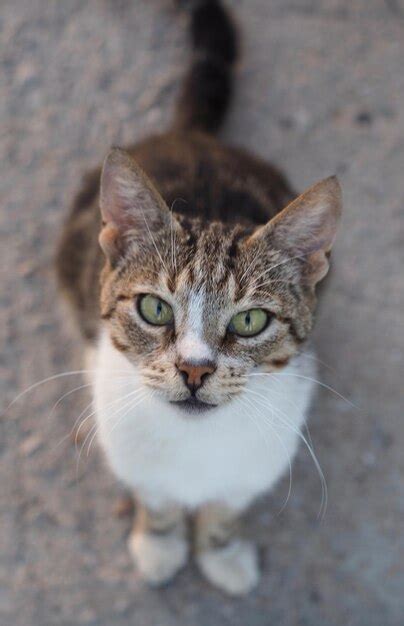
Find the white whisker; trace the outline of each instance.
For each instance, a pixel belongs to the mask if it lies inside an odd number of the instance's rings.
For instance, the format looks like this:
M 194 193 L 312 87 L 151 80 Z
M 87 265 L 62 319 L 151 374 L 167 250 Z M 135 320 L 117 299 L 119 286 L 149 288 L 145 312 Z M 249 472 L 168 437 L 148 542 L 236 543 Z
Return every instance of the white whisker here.
M 77 370 L 62 372 L 56 374 L 43 379 L 34 383 L 25 389 L 16 396 L 8 405 L 5 410 L 6 412 L 12 406 L 21 398 L 41 385 L 64 377 L 76 375 L 87 374 L 91 374 L 97 371 L 94 369 L 80 369 L 82 370 Z M 125 372 L 129 376 L 129 372 L 126 370 L 117 370 L 121 372 Z
M 79 452 L 78 458 L 76 466 L 76 474 L 78 474 L 79 465 L 81 456 L 84 449 L 88 440 L 93 434 L 97 432 L 98 428 L 97 422 L 89 431 L 86 436 Z M 128 406 L 134 401 L 138 398 L 133 398 L 126 403 L 122 406 L 118 406 L 118 408 L 108 417 L 107 422 L 112 420 L 120 411 L 125 409 Z M 133 395 L 141 392 L 141 389 L 138 389 L 128 394 L 109 403 L 104 408 L 108 407 L 124 400 Z M 86 417 L 86 421 L 90 417 L 96 413 L 96 410 L 93 413 Z M 77 441 L 77 434 L 76 439 Z
M 281 417 L 282 412 L 269 402 L 268 398 L 262 394 L 249 389 L 249 393 L 252 393 L 260 398 L 262 406 L 269 406 L 275 412 L 277 419 L 298 436 L 304 443 L 314 463 L 320 478 L 322 490 L 322 498 L 319 513 L 319 518 L 323 519 L 327 507 L 328 497 L 328 491 L 324 475 L 319 462 L 312 448 L 302 432 L 286 419 Z
M 121 397 L 117 398 L 106 404 L 104 408 L 110 408 L 123 401 L 141 390 L 137 389 L 128 393 Z M 76 450 L 77 452 L 77 444 L 79 436 L 80 430 L 89 419 L 97 413 L 96 409 L 95 409 L 83 419 L 79 427 L 76 432 L 75 438 L 75 442 Z M 88 408 L 93 405 L 93 399 L 90 404 L 86 407 L 82 413 L 76 421 L 73 427 L 72 431 L 74 431 L 75 426 L 82 415 L 84 415 Z
M 140 404 L 148 397 L 153 397 L 154 393 L 152 390 L 148 390 L 146 389 L 143 394 L 140 398 L 136 398 L 134 402 L 124 414 L 120 416 L 116 423 L 113 425 L 109 433 L 109 437 L 115 429 L 116 428 L 121 424 L 123 420 L 129 412 L 135 408 Z
M 257 250 L 254 255 L 252 260 L 250 264 L 246 269 L 242 275 L 239 280 L 240 285 L 241 284 L 248 274 L 253 271 L 253 269 L 255 266 L 257 259 L 261 254 L 261 250 Z
M 74 389 L 70 390 L 62 395 L 55 403 L 52 408 L 48 416 L 49 420 L 52 416 L 54 412 L 64 399 L 75 392 L 85 388 L 91 387 L 93 383 L 86 383 L 74 388 Z
M 277 279 L 270 279 L 262 283 L 258 284 L 252 283 L 251 288 L 255 290 L 261 289 L 261 288 L 278 284 L 285 284 L 289 285 L 293 282 L 292 281 L 291 279 L 287 280 Z
M 154 238 L 148 224 L 144 211 L 142 209 L 142 214 L 145 222 L 148 233 L 159 258 L 168 276 L 170 275 L 170 274 L 158 248 Z
M 336 369 L 323 361 L 316 356 L 312 354 L 309 354 L 305 352 L 298 352 L 297 354 L 304 357 L 305 358 L 310 359 L 318 363 L 327 369 L 335 374 L 336 373 Z
M 77 370 L 71 371 L 63 372 L 53 375 L 41 380 L 34 383 L 30 386 L 18 394 L 9 404 L 6 408 L 6 411 L 18 401 L 22 397 L 28 393 L 41 385 L 54 380 L 64 377 L 75 375 L 85 374 L 94 372 L 94 370 Z
M 299 409 L 298 405 L 289 398 L 286 393 L 282 393 L 278 391 L 272 389 L 272 393 L 274 393 L 281 397 L 284 403 L 286 401 L 293 408 L 298 411 Z M 307 436 L 309 442 L 313 449 L 314 449 L 313 441 L 312 440 L 311 435 L 308 424 L 307 425 L 307 421 L 304 417 L 303 421 Z M 273 379 L 273 382 L 280 385 L 282 382 L 276 379 Z M 282 414 L 286 415 L 283 411 Z
M 290 498 L 292 487 L 292 465 L 290 455 L 282 439 L 273 426 L 262 412 L 253 402 L 250 398 L 244 398 L 244 400 L 248 400 L 253 409 L 256 410 L 258 409 L 260 413 L 263 417 L 267 425 L 271 430 L 278 440 L 285 453 L 288 462 L 289 470 L 289 483 L 287 495 L 283 504 L 281 508 L 278 512 L 278 515 L 280 515 L 287 505 Z M 253 415 L 247 414 L 251 420 Z M 264 432 L 264 440 L 266 438 Z
M 269 376 L 273 377 L 278 376 L 289 376 L 307 380 L 311 382 L 315 383 L 336 395 L 338 397 L 343 400 L 350 405 L 353 409 L 360 410 L 357 406 L 347 398 L 330 386 L 323 382 L 313 378 L 298 374 L 286 372 L 277 372 L 265 373 L 252 373 L 247 376 Z
M 115 412 L 114 413 L 111 419 L 106 420 L 111 421 L 117 417 L 121 411 L 126 409 L 123 415 L 119 416 L 119 418 L 114 425 L 108 434 L 110 436 L 117 425 L 119 425 L 124 417 L 126 417 L 128 413 L 141 403 L 146 396 L 148 392 L 144 392 L 142 396 L 132 399 L 122 407 Z M 96 427 L 87 447 L 87 451 L 86 455 L 88 459 L 88 457 L 90 452 L 91 446 L 96 437 L 98 433 L 99 428 Z
M 56 449 L 61 445 L 68 439 L 72 437 L 77 425 L 83 416 L 84 418 L 82 422 L 76 433 L 75 438 L 75 446 L 77 451 L 77 443 L 79 432 L 86 422 L 90 417 L 96 413 L 94 411 L 85 417 L 84 416 L 87 411 L 89 408 L 93 406 L 93 397 L 90 402 L 84 408 L 76 419 L 72 427 L 68 433 L 56 444 L 55 449 Z M 90 386 L 91 387 L 93 383 L 88 383 L 68 392 L 61 397 L 54 406 L 50 415 L 51 416 L 53 411 L 55 410 L 57 406 L 63 399 L 65 397 L 74 391 L 83 388 Z M 129 380 L 124 382 L 121 381 L 118 383 L 120 388 L 133 382 Z
M 282 261 L 270 267 L 267 271 L 272 271 L 277 268 L 292 261 L 297 259 L 302 260 L 307 260 L 307 254 L 302 254 L 304 255 L 296 255 L 287 259 L 285 259 Z

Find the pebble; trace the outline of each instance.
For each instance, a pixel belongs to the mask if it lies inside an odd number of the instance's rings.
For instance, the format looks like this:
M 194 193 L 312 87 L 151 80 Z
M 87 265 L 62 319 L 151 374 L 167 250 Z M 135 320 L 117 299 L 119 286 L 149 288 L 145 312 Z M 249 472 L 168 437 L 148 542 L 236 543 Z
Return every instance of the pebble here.
M 23 440 L 19 448 L 23 456 L 27 457 L 31 456 L 41 448 L 42 442 L 40 438 L 36 435 L 31 435 Z

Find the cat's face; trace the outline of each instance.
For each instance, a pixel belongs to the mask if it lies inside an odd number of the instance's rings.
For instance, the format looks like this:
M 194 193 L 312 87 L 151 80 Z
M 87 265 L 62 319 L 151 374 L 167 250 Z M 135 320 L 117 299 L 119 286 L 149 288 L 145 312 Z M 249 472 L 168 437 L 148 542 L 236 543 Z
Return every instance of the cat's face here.
M 215 222 L 208 224 L 171 215 L 156 192 L 131 160 L 122 152 L 114 151 L 106 161 L 102 178 L 101 205 L 105 224 L 99 239 L 109 261 L 104 269 L 101 306 L 114 346 L 136 365 L 144 384 L 169 401 L 188 411 L 208 409 L 226 402 L 242 392 L 254 367 L 261 365 L 269 372 L 286 364 L 310 331 L 315 301 L 314 284 L 325 275 L 328 265 L 326 254 L 331 247 L 337 216 L 338 184 L 333 178 L 310 190 L 267 225 L 254 230 Z M 301 207 L 302 202 L 308 207 L 310 215 L 305 215 Z M 320 245 L 314 244 L 313 231 L 320 240 Z

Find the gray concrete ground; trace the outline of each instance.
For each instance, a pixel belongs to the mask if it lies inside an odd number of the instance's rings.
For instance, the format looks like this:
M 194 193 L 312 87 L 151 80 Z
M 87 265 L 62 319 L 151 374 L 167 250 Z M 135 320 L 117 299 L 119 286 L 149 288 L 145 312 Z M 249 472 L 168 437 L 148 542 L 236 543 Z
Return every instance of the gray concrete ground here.
M 321 497 L 319 480 L 311 458 L 302 446 L 293 473 L 292 495 L 284 512 L 277 514 L 289 487 L 287 479 L 248 516 L 248 531 L 262 545 L 264 574 L 259 588 L 244 600 L 230 600 L 206 585 L 191 566 L 173 584 L 160 591 L 146 589 L 134 573 L 124 545 L 131 520 L 113 515 L 120 490 L 95 445 L 77 466 L 77 454 L 67 435 L 90 398 L 84 388 L 65 398 L 52 413 L 52 406 L 61 395 L 83 383 L 79 375 L 54 380 L 27 394 L 6 413 L 1 425 L 1 556 L 0 625 L 35 626 L 86 624 L 125 626 L 307 625 L 396 626 L 403 623 L 404 604 L 403 485 L 403 429 L 402 400 L 404 341 L 404 3 L 400 0 L 233 0 L 243 33 L 244 47 L 235 103 L 224 134 L 229 141 L 246 146 L 281 165 L 299 189 L 335 171 L 340 175 L 345 195 L 345 217 L 336 249 L 334 270 L 319 313 L 314 339 L 323 362 L 322 379 L 357 405 L 356 410 L 335 394 L 321 387 L 312 412 L 311 435 L 329 486 L 329 502 L 324 521 L 316 521 Z M 184 18 L 177 14 L 169 0 L 62 0 L 2 0 L 0 16 L 1 40 L 1 318 L 2 354 L 0 363 L 4 405 L 28 385 L 53 374 L 82 367 L 78 346 L 58 309 L 52 272 L 52 254 L 63 216 L 84 169 L 99 162 L 111 144 L 121 144 L 165 127 L 187 58 Z

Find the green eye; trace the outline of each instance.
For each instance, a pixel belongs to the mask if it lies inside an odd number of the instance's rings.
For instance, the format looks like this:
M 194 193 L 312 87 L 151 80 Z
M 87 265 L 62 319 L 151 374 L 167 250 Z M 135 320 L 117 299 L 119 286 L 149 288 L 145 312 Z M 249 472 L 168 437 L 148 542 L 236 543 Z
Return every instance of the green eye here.
M 162 326 L 170 324 L 173 320 L 173 311 L 170 305 L 169 305 L 164 301 L 157 297 L 150 294 L 147 294 L 140 297 L 138 308 L 139 308 L 139 312 L 143 319 L 150 324 Z
M 243 337 L 251 337 L 258 334 L 266 327 L 268 320 L 268 313 L 262 309 L 249 309 L 251 310 L 244 311 L 237 314 L 232 318 L 228 327 L 231 332 Z

